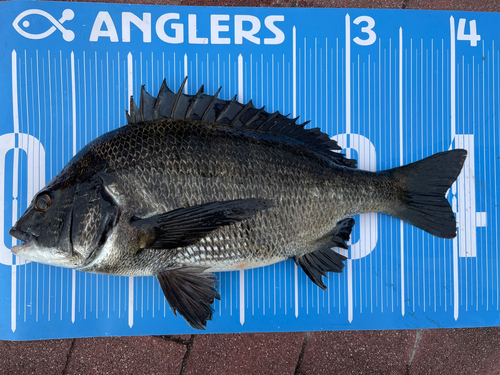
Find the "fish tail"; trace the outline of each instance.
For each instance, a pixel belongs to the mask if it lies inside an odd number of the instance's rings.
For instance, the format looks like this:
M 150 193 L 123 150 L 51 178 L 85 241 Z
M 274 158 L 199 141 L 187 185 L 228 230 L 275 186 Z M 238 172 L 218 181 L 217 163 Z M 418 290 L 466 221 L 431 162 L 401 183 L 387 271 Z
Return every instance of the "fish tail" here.
M 456 221 L 453 211 L 445 195 L 460 173 L 467 154 L 466 150 L 456 149 L 433 155 L 420 161 L 396 168 L 389 171 L 402 189 L 402 193 L 400 197 L 402 204 L 391 214 L 435 236 L 443 238 L 454 238 L 456 234 Z

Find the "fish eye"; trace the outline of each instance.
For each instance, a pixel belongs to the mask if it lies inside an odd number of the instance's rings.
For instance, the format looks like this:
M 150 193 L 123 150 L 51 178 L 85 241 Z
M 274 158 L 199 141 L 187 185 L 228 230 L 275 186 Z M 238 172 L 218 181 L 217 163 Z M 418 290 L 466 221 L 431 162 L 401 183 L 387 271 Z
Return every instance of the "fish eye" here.
M 40 211 L 44 211 L 48 208 L 49 208 L 52 203 L 52 200 L 50 196 L 46 193 L 41 193 L 43 194 L 38 195 L 35 200 L 35 208 Z

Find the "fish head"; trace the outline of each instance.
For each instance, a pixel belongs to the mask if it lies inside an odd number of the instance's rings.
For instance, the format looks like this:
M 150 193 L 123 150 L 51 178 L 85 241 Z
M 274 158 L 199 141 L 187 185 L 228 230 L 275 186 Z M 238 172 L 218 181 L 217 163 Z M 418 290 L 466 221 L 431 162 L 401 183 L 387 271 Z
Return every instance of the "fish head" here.
M 52 265 L 70 267 L 71 262 L 70 260 L 73 256 L 71 240 L 71 221 L 75 188 L 73 185 L 65 188 L 48 188 L 46 187 L 36 194 L 27 210 L 19 219 L 9 232 L 10 235 L 24 242 L 23 244 L 17 245 L 12 247 L 12 252 L 17 255 L 25 259 Z
M 73 268 L 79 268 L 85 265 L 95 256 L 105 243 L 115 224 L 118 216 L 118 209 L 113 200 L 106 192 L 101 180 L 97 175 L 85 182 L 77 181 L 73 183 L 50 184 L 36 195 L 28 208 L 10 231 L 10 235 L 25 243 L 12 247 L 13 253 L 25 259 L 51 265 Z

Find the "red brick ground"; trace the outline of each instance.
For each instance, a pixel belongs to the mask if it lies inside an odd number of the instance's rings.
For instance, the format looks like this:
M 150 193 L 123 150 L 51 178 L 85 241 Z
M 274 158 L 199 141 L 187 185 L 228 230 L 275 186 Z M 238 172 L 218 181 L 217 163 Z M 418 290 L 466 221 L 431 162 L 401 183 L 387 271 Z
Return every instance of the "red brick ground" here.
M 474 373 L 487 375 L 500 374 L 500 326 L 495 328 L 388 331 L 343 331 L 335 332 L 199 335 L 176 337 L 136 337 L 51 340 L 24 342 L 14 342 L 0 341 L 0 370 L 2 374 L 188 374 L 292 374 L 300 375 L 325 374 L 468 374 Z
M 68 358 L 66 366 L 67 374 L 124 374 L 128 373 L 141 374 L 175 374 L 180 373 L 186 349 L 186 343 L 182 342 L 147 336 L 141 337 L 113 337 L 104 339 L 100 338 L 88 338 L 73 340 L 71 350 L 68 354 Z
M 340 374 L 404 374 L 411 358 L 418 333 L 412 329 L 407 331 L 351 331 L 317 332 L 312 333 L 305 347 L 302 363 L 298 369 L 300 373 L 307 374 L 333 373 Z
M 405 1 L 407 9 L 446 10 L 476 11 L 489 12 L 496 12 L 500 11 L 500 1 L 496 0 L 480 0 L 476 1 L 466 0 L 409 0 Z
M 0 374 L 213 374 L 319 374 L 323 373 L 344 374 L 500 374 L 500 327 L 489 328 L 446 330 L 370 331 L 212 335 L 75 339 L 23 342 L 12 342 L 0 341 Z M 500 11 L 500 0 L 339 0 L 174 0 L 142 0 L 140 3 L 180 5 L 255 6 L 342 7 L 432 9 L 479 11 Z M 107 2 L 126 2 L 123 0 L 107 0 Z
M 305 335 L 304 333 L 252 333 L 248 334 L 196 335 L 194 339 L 185 368 L 185 374 L 247 374 L 251 373 L 264 374 L 294 374 L 300 354 Z
M 43 340 L 41 341 L 16 342 L 4 341 L 0 341 L 0 369 L 2 374 L 38 374 L 42 375 L 49 374 L 61 374 L 66 366 L 67 359 L 71 349 L 72 344 L 72 340 Z

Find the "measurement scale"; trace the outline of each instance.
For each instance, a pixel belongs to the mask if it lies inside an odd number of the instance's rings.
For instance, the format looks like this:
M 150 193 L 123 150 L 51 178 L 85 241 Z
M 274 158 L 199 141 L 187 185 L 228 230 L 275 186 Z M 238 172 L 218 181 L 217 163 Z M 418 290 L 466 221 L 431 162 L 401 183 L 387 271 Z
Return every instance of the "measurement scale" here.
M 0 275 L 1 282 L 0 338 L 17 340 L 114 335 L 179 334 L 193 331 L 182 318 L 174 318 L 154 277 L 122 277 L 90 274 L 25 261 L 9 252 L 15 241 L 7 232 L 35 195 L 83 146 L 106 131 L 125 125 L 130 95 L 137 98 L 142 84 L 155 96 L 164 78 L 174 92 L 187 75 L 186 93 L 195 94 L 202 84 L 209 95 L 223 87 L 219 97 L 247 102 L 251 99 L 256 106 L 312 121 L 307 127 L 319 127 L 339 142 L 349 157 L 357 158 L 360 169 L 382 170 L 413 162 L 435 153 L 455 148 L 466 148 L 469 153 L 463 171 L 447 194 L 459 223 L 456 240 L 437 239 L 401 221 L 379 213 L 357 216 L 344 273 L 328 275 L 326 293 L 320 289 L 291 261 L 251 270 L 218 273 L 221 301 L 216 301 L 214 318 L 206 332 L 236 332 L 498 326 L 500 302 L 497 175 L 500 166 L 498 113 L 500 105 L 500 43 L 496 31 L 500 16 L 492 13 L 393 10 L 266 8 L 221 8 L 15 1 L 0 4 L 3 34 L 0 96 L 5 114 L 0 129 L 1 210 Z

